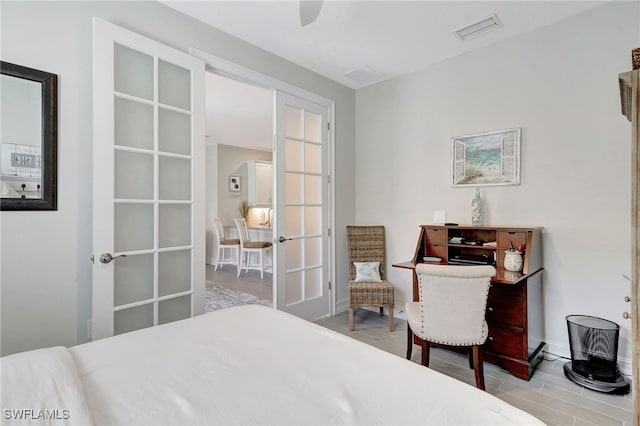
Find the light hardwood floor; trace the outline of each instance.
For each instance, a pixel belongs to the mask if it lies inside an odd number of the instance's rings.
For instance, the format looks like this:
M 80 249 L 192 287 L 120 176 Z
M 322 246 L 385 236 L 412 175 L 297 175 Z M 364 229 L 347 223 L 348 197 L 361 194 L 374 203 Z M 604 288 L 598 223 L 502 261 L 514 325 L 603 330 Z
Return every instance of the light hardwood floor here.
M 491 364 L 485 363 L 485 379 L 487 391 L 501 399 L 532 414 L 550 425 L 578 426 L 597 425 L 613 425 L 630 426 L 632 422 L 632 395 L 616 396 L 599 393 L 583 388 L 566 379 L 562 369 L 565 359 L 543 361 L 529 382 L 516 378 L 505 371 Z M 355 319 L 355 331 L 348 331 L 348 312 L 316 321 L 318 324 L 396 355 L 404 359 L 406 351 L 406 320 L 396 319 L 394 332 L 388 331 L 388 316 L 381 317 L 375 312 L 363 309 L 357 309 Z M 271 274 L 265 274 L 265 279 L 260 279 L 259 271 L 242 272 L 241 277 L 237 279 L 235 268 L 226 264 L 222 270 L 213 271 L 213 266 L 207 265 L 207 279 L 223 286 L 245 292 L 267 300 L 272 300 L 272 285 Z M 468 368 L 468 360 L 466 356 L 439 349 L 432 349 L 430 368 L 475 386 L 475 378 L 472 370 Z M 420 347 L 414 347 L 412 361 L 420 363 Z M 553 359 L 553 355 L 546 358 Z
M 271 301 L 273 297 L 272 288 L 272 274 L 265 272 L 263 280 L 260 277 L 260 272 L 256 270 L 250 270 L 246 273 L 242 270 L 239 278 L 236 269 L 234 265 L 222 265 L 222 268 L 218 268 L 218 271 L 214 271 L 214 266 L 210 265 L 206 265 L 206 277 L 207 281 L 212 281 L 223 287 L 232 289 L 251 294 L 259 298 Z
M 550 425 L 632 425 L 632 403 L 631 394 L 624 396 L 616 396 L 599 393 L 581 387 L 565 378 L 562 368 L 566 360 L 559 359 L 554 361 L 543 361 L 529 382 L 514 377 L 507 372 L 491 364 L 485 363 L 485 379 L 487 391 L 501 399 L 530 413 Z M 316 321 L 318 324 L 404 358 L 406 353 L 406 321 L 397 319 L 395 332 L 388 331 L 388 317 L 379 317 L 377 313 L 360 308 L 356 313 L 355 331 L 348 331 L 348 312 Z M 432 348 L 431 355 L 430 368 L 475 386 L 474 371 L 468 368 L 468 357 L 448 351 Z M 414 345 L 412 361 L 419 364 L 421 349 Z

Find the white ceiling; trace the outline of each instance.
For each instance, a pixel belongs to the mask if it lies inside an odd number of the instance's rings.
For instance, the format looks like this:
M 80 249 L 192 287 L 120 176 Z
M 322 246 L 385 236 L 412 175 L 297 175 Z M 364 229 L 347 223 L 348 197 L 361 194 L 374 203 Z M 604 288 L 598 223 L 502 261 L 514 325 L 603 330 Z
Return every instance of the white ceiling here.
M 305 27 L 300 26 L 297 1 L 183 1 L 169 0 L 162 3 L 239 38 L 354 89 L 365 86 L 343 76 L 349 72 L 367 65 L 381 75 L 369 84 L 412 72 L 468 51 L 477 49 L 568 17 L 605 3 L 606 1 L 533 1 L 518 0 L 494 2 L 483 1 L 375 1 L 325 0 L 317 21 Z M 505 27 L 469 41 L 462 41 L 452 32 L 489 16 L 497 12 Z
M 518 0 L 494 2 L 484 1 L 380 1 L 325 0 L 317 21 L 305 27 L 300 27 L 297 1 L 220 1 L 160 0 L 166 5 L 257 46 L 354 89 L 412 72 L 471 50 L 477 49 L 563 19 L 603 4 L 608 1 L 532 1 Z M 272 140 L 273 99 L 270 91 L 211 74 L 207 76 L 207 129 L 208 141 L 262 150 L 271 150 Z M 494 14 L 499 15 L 504 27 L 469 41 L 462 41 L 452 32 Z M 364 84 L 349 79 L 343 74 L 365 66 L 369 67 L 380 76 Z

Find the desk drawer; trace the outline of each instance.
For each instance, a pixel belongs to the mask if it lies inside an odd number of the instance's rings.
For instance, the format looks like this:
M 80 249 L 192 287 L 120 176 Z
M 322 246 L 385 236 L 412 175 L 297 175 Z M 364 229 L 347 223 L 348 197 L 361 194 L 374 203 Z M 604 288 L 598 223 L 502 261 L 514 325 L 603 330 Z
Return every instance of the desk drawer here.
M 484 346 L 486 351 L 519 359 L 527 359 L 526 347 L 524 343 L 525 338 L 522 332 L 515 331 L 490 324 L 489 327 L 489 335 Z
M 496 296 L 490 296 L 487 302 L 486 320 L 490 324 L 497 324 L 514 327 L 523 328 L 524 326 L 524 313 L 523 298 L 516 298 Z
M 425 235 L 426 239 L 425 244 L 445 244 L 446 240 L 447 240 L 446 235 L 446 228 L 429 227 L 425 227 L 425 231 L 426 231 Z
M 498 248 L 507 249 L 511 247 L 516 248 L 521 244 L 526 247 L 527 234 L 529 234 L 525 231 L 520 232 L 518 231 L 499 231 L 497 237 L 497 244 Z
M 442 244 L 426 244 L 425 246 L 426 256 L 430 256 L 439 257 L 446 261 L 447 257 L 447 249 L 446 251 L 447 246 Z

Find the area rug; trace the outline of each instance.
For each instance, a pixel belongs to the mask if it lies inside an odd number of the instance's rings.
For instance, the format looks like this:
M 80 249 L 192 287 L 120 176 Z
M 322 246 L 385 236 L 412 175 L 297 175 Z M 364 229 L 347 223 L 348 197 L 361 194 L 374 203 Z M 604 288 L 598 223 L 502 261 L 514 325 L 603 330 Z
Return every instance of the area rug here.
M 258 304 L 268 306 L 272 306 L 271 301 L 259 298 L 253 295 L 228 288 L 223 287 L 210 281 L 207 281 L 206 286 L 206 295 L 205 310 L 209 312 L 240 305 L 253 304 Z

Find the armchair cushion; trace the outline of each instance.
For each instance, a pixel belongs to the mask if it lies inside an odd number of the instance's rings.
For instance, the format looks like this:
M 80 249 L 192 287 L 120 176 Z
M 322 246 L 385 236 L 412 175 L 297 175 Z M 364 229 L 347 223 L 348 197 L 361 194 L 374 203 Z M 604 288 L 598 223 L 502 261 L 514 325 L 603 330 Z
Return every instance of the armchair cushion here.
M 355 282 L 382 282 L 379 270 L 380 268 L 380 262 L 354 262 L 356 273 Z

